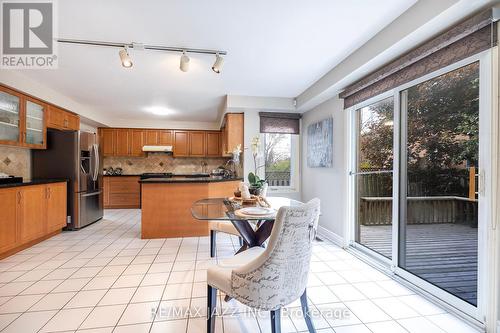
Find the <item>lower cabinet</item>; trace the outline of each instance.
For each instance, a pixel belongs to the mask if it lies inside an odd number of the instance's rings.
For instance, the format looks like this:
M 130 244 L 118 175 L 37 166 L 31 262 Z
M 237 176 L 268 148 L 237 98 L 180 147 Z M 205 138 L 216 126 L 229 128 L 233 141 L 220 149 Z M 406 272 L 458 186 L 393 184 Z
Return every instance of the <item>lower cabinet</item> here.
M 104 176 L 104 208 L 140 208 L 140 185 L 139 183 L 140 177 L 136 176 Z
M 0 189 L 0 258 L 14 253 L 32 244 L 38 240 L 42 240 L 51 234 L 62 229 L 66 225 L 67 207 L 67 201 L 66 182 L 37 185 L 32 185 L 10 188 Z
M 20 242 L 24 243 L 43 236 L 47 228 L 46 223 L 47 217 L 45 213 L 45 208 L 47 205 L 46 185 L 37 185 L 35 186 L 29 186 L 20 188 L 18 193 L 19 199 L 18 198 L 19 213 L 18 217 L 20 234 Z
M 67 194 L 66 183 L 53 183 L 46 185 L 47 196 L 48 196 L 46 213 L 47 217 L 47 224 L 48 232 L 52 232 L 60 229 L 66 226 L 67 222 Z
M 7 251 L 15 247 L 18 239 L 17 234 L 17 225 L 16 221 L 17 217 L 17 209 L 18 207 L 17 202 L 18 198 L 17 195 L 18 191 L 15 189 L 4 189 L 0 191 L 0 253 Z

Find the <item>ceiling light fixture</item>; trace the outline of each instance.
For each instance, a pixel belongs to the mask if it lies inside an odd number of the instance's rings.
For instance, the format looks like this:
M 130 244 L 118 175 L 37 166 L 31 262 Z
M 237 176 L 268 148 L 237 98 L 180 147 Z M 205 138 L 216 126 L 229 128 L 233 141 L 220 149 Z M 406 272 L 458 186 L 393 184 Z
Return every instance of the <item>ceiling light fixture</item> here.
M 160 106 L 150 106 L 152 107 L 148 107 L 144 108 L 144 110 L 151 113 L 155 115 L 161 116 L 165 116 L 173 113 L 172 110 L 166 107 Z
M 212 69 L 215 73 L 219 74 L 222 68 L 224 60 L 220 55 L 219 53 L 216 53 L 216 59 L 212 67 Z
M 128 53 L 128 49 L 141 50 L 139 51 L 148 50 L 171 52 L 177 52 L 182 53 L 180 61 L 180 69 L 185 72 L 189 70 L 189 58 L 186 53 L 205 54 L 215 55 L 216 59 L 212 69 L 215 73 L 220 73 L 224 59 L 221 57 L 227 55 L 227 51 L 207 49 L 184 48 L 158 45 L 151 45 L 133 42 L 133 43 L 108 42 L 106 41 L 82 40 L 72 39 L 64 39 L 60 38 L 56 41 L 60 43 L 97 46 L 108 47 L 113 47 L 121 49 L 119 53 L 122 64 L 124 67 L 129 68 L 133 65 L 132 61 Z
M 128 50 L 126 46 L 124 48 L 119 51 L 119 56 L 123 67 L 127 68 L 131 68 L 133 65 L 133 63 L 128 53 Z
M 187 56 L 185 51 L 183 51 L 183 53 L 181 57 L 180 58 L 180 70 L 184 72 L 187 72 L 189 69 L 190 60 L 189 56 Z

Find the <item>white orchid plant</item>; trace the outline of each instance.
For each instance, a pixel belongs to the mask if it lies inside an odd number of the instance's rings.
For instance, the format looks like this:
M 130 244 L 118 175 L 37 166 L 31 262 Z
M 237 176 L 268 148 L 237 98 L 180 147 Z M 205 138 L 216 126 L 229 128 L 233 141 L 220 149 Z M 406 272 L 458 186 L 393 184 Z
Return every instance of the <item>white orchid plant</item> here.
M 262 188 L 262 186 L 266 183 L 266 179 L 260 179 L 260 178 L 257 174 L 258 170 L 264 166 L 262 165 L 258 166 L 257 164 L 258 158 L 260 153 L 261 141 L 259 136 L 256 136 L 252 139 L 250 148 L 251 150 L 254 162 L 254 172 L 250 172 L 248 175 L 248 180 L 250 184 L 251 187 L 256 188 Z

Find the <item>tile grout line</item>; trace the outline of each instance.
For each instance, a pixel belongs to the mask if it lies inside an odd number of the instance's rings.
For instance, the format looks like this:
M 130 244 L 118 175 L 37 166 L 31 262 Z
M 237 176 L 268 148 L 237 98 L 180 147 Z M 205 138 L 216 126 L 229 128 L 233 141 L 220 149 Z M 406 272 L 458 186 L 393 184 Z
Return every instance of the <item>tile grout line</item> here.
M 96 277 L 99 272 L 103 270 L 106 266 L 103 266 L 101 270 L 92 277 L 85 285 L 81 287 L 79 291 L 77 291 L 73 297 L 65 303 L 65 305 L 60 309 L 47 321 L 45 323 L 37 332 L 40 332 L 57 314 L 63 311 L 65 306 L 81 291 Z M 103 239 L 113 231 L 119 227 L 119 225 L 112 230 L 111 230 L 100 238 L 101 241 Z M 88 315 L 87 315 L 77 328 L 79 328 L 83 322 L 87 319 Z M 112 244 L 112 243 L 111 243 L 99 252 L 105 251 L 104 250 L 108 247 Z M 133 238 L 126 244 L 128 245 L 133 242 Z M 94 256 L 94 257 L 89 260 L 91 260 L 95 258 L 99 255 L 99 253 Z M 130 220 L 128 219 L 121 224 L 125 224 L 125 223 Z M 91 247 L 93 245 L 89 245 L 87 249 Z M 89 235 L 86 239 L 92 236 L 93 235 Z M 93 310 L 92 309 L 89 313 L 90 316 L 90 314 Z M 117 257 L 119 253 L 114 257 L 113 258 Z M 94 244 L 98 242 L 99 240 L 97 240 Z M 127 231 L 128 230 L 134 226 L 131 226 Z M 83 251 L 80 252 L 83 253 Z

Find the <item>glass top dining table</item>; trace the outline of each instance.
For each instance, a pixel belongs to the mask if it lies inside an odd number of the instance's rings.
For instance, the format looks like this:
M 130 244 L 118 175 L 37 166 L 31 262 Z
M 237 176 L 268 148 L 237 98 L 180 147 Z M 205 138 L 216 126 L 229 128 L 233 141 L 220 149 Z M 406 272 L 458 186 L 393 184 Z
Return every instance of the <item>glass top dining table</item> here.
M 297 206 L 302 204 L 301 202 L 283 197 L 268 197 L 267 200 L 276 213 L 265 216 L 243 216 L 235 214 L 235 211 L 242 207 L 231 202 L 226 198 L 214 198 L 204 199 L 194 202 L 191 209 L 193 217 L 206 223 L 209 221 L 227 221 L 233 225 L 240 235 L 244 245 L 235 253 L 239 253 L 255 246 L 263 246 L 264 242 L 268 239 L 271 234 L 278 209 L 284 206 Z
M 275 209 L 275 214 L 264 216 L 246 216 L 236 215 L 235 211 L 244 207 L 250 207 L 246 205 L 243 206 L 230 201 L 226 198 L 210 198 L 199 200 L 193 203 L 191 210 L 193 217 L 198 220 L 205 221 L 209 220 L 228 221 L 249 221 L 253 222 L 269 220 L 275 220 L 276 214 L 280 207 L 285 206 L 297 206 L 302 204 L 300 201 L 282 197 L 268 197 L 267 200 L 271 206 L 270 208 Z

